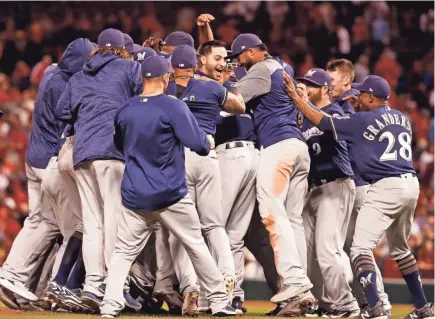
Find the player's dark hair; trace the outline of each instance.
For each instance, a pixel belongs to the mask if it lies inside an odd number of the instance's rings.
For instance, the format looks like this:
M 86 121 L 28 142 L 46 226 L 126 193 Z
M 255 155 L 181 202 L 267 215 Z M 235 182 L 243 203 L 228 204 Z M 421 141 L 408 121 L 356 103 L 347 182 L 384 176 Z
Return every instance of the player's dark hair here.
M 203 56 L 205 56 L 211 53 L 212 49 L 216 47 L 221 47 L 226 48 L 226 43 L 222 41 L 218 40 L 212 40 L 204 43 L 198 48 L 198 53 Z
M 351 82 L 353 82 L 355 74 L 354 71 L 354 67 L 351 61 L 346 59 L 337 59 L 335 60 L 329 61 L 326 67 L 327 71 L 329 71 L 333 72 L 338 70 L 339 71 L 345 74 L 351 78 Z
M 123 59 L 131 59 L 131 56 L 125 48 L 107 48 L 103 47 L 105 48 L 98 48 L 92 52 L 90 56 L 91 58 L 95 56 L 97 54 L 105 55 L 109 54 L 113 54 L 117 55 Z

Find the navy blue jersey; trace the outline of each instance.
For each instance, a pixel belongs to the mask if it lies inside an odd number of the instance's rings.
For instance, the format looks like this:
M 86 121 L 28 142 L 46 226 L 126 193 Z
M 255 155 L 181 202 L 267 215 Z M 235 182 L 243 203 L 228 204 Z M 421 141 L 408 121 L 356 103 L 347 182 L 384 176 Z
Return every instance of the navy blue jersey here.
M 284 87 L 283 66 L 278 62 L 271 58 L 267 58 L 251 67 L 247 74 L 235 85 L 236 89 L 242 94 L 248 109 L 253 110 L 253 120 L 258 143 L 265 148 L 286 139 L 293 138 L 304 140 L 299 126 L 297 121 L 298 111 L 294 103 L 288 96 Z
M 149 97 L 136 96 L 130 99 L 118 110 L 115 116 L 115 129 L 114 142 L 116 147 L 124 156 L 126 165 L 121 187 L 122 202 L 124 206 L 132 210 L 153 211 L 159 210 L 174 204 L 187 195 L 188 191 L 185 178 L 185 167 L 184 146 L 189 148 L 201 155 L 205 155 L 209 153 L 210 144 L 207 139 L 205 133 L 201 131 L 195 119 L 185 103 L 174 98 L 162 94 L 157 96 Z
M 190 110 L 196 119 L 200 127 L 206 134 L 215 135 L 216 129 L 216 118 L 226 100 L 228 92 L 221 84 L 215 81 L 207 81 L 191 78 L 186 86 L 181 93 L 177 93 L 177 85 L 172 84 L 168 86 L 166 94 L 175 96 L 187 104 Z
M 336 101 L 341 107 L 343 110 L 345 115 L 348 115 L 356 113 L 355 112 L 351 103 L 349 99 L 344 99 L 350 95 L 353 95 L 358 96 L 360 93 L 360 91 L 352 88 L 352 89 L 346 91 L 339 96 Z M 352 158 L 351 159 L 352 166 L 354 173 L 354 181 L 356 186 L 361 186 L 366 185 L 369 183 L 366 181 L 364 181 L 354 164 Z
M 225 143 L 233 141 L 249 141 L 256 142 L 256 137 L 253 123 L 251 115 L 247 114 L 235 115 L 224 111 L 220 111 L 216 119 L 216 125 L 217 123 L 215 138 L 215 142 L 216 146 Z M 224 87 L 228 88 L 230 90 L 232 86 L 234 86 L 234 82 L 229 81 L 224 83 Z
M 343 140 L 347 142 L 352 159 L 356 168 L 364 180 L 370 183 L 375 182 L 383 178 L 395 176 L 406 173 L 415 173 L 412 160 L 412 151 L 411 147 L 412 135 L 410 120 L 399 111 L 392 109 L 388 106 L 381 106 L 373 110 L 364 112 L 360 112 L 344 117 L 335 116 L 333 117 L 324 117 L 319 124 L 319 129 L 332 131 L 336 140 Z
M 304 119 L 302 129 L 303 135 L 309 147 L 309 151 L 311 159 L 311 164 L 310 168 L 309 179 L 317 179 L 340 178 L 348 176 L 353 176 L 353 170 L 352 170 L 348 153 L 347 145 L 345 141 L 335 141 L 332 131 L 323 132 L 316 127 L 308 120 Z M 330 115 L 335 115 L 344 116 L 344 112 L 337 103 L 332 103 L 320 110 Z

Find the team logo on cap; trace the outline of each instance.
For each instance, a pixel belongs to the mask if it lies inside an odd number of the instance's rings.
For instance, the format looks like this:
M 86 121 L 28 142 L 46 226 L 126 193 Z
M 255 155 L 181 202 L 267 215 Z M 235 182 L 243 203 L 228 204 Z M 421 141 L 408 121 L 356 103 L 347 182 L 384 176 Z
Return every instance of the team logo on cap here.
M 139 51 L 137 54 L 137 60 L 144 60 L 145 58 L 146 52 L 140 53 Z
M 309 77 L 313 76 L 313 74 L 317 71 L 312 69 L 310 70 L 306 73 L 306 76 L 311 76 Z
M 373 89 L 371 88 L 369 88 L 369 92 L 373 92 Z
M 241 49 L 245 49 L 247 47 L 245 46 L 241 46 Z
M 184 64 L 180 64 L 177 66 L 181 67 L 184 67 Z
M 151 76 L 151 73 L 147 73 L 144 75 L 148 76 Z
M 111 47 L 111 43 L 106 43 L 105 47 L 106 46 L 107 47 Z

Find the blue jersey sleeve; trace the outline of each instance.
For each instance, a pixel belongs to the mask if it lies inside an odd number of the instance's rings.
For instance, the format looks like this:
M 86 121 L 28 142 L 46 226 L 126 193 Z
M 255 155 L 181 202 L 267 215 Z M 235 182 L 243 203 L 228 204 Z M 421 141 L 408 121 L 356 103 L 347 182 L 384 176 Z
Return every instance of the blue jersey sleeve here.
M 350 142 L 355 142 L 357 133 L 361 131 L 359 128 L 366 122 L 366 120 L 363 113 L 356 113 L 348 116 L 342 116 L 335 114 L 332 116 L 324 116 L 320 122 L 318 126 L 320 130 L 325 131 L 332 131 L 335 139 L 337 140 L 342 140 Z
M 214 94 L 214 95 L 219 103 L 219 106 L 222 107 L 225 103 L 228 95 L 228 91 L 225 87 L 218 83 L 215 83 Z
M 184 145 L 200 155 L 204 156 L 209 154 L 210 148 L 210 144 L 207 138 L 205 133 L 200 129 L 197 122 L 195 118 L 185 103 L 181 101 L 177 101 L 177 105 L 173 108 L 171 108 L 171 112 L 168 115 L 170 119 L 170 122 L 174 130 L 175 134 Z

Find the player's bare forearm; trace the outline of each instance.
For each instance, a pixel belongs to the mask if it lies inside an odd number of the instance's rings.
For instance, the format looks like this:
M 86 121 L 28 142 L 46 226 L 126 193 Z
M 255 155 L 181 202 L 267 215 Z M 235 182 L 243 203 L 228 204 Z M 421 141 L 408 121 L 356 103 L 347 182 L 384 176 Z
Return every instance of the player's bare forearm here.
M 210 25 L 210 22 L 214 20 L 213 16 L 209 14 L 201 14 L 197 19 L 197 23 L 199 31 L 199 44 L 201 45 L 206 42 L 213 40 L 214 40 L 214 37 L 213 32 Z
M 224 110 L 228 112 L 233 114 L 238 115 L 245 113 L 245 103 L 242 96 L 239 92 L 234 91 L 232 92 L 228 92 L 228 95 L 226 100 L 223 106 Z
M 323 113 L 311 107 L 306 100 L 299 95 L 295 86 L 290 76 L 286 73 L 284 73 L 284 77 L 285 81 L 284 83 L 288 96 L 290 97 L 301 112 L 310 122 L 317 126 L 318 126 L 320 122 L 324 116 Z

